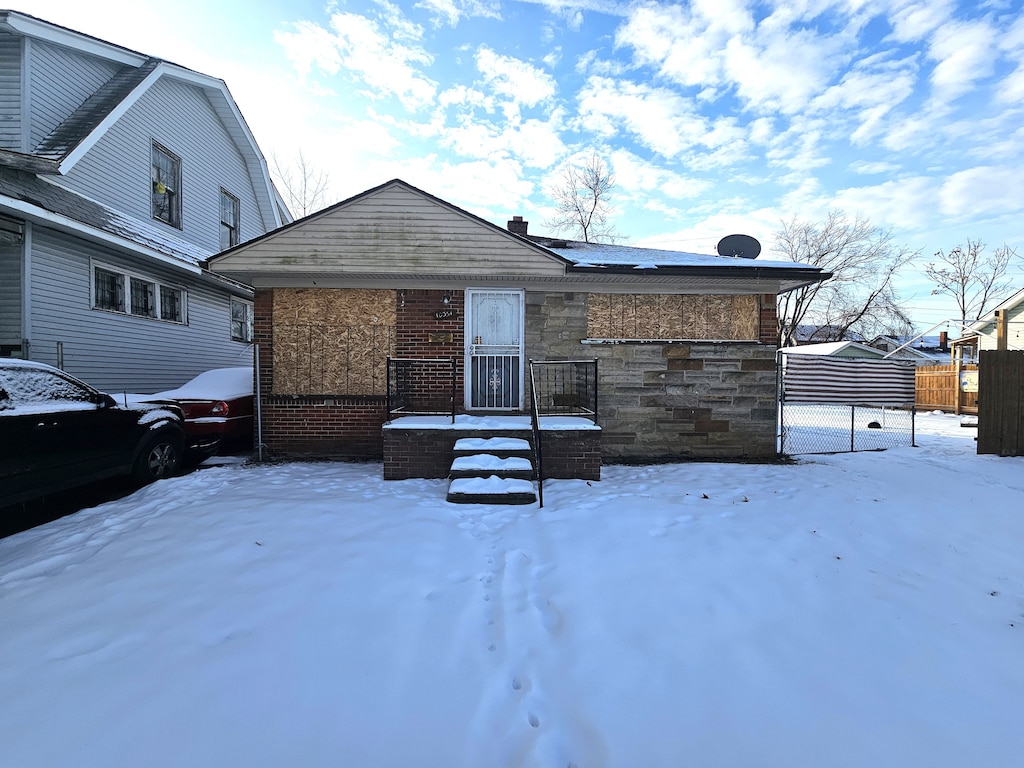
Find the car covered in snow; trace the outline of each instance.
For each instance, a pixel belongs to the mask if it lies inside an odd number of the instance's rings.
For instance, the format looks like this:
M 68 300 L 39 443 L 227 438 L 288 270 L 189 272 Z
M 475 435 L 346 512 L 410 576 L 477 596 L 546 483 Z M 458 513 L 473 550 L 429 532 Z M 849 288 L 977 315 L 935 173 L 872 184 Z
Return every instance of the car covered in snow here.
M 50 365 L 16 359 L 0 359 L 0 507 L 16 504 L 111 477 L 132 476 L 141 484 L 174 475 L 180 468 L 185 442 L 183 413 L 175 403 L 123 403 Z
M 254 402 L 253 369 L 249 367 L 233 367 L 210 370 L 200 374 L 178 388 L 142 397 L 146 401 L 169 401 L 177 403 L 184 413 L 187 447 L 193 458 L 201 459 L 230 450 L 251 450 L 254 430 Z

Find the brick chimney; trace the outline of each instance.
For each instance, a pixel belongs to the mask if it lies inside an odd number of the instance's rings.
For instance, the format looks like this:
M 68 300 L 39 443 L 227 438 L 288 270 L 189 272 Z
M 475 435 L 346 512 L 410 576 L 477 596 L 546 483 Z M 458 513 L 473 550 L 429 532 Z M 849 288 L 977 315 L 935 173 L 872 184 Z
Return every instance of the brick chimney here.
M 947 332 L 943 331 L 939 333 L 939 349 L 943 352 L 948 351 L 948 336 Z
M 526 237 L 527 234 L 528 226 L 528 221 L 524 221 L 522 216 L 514 215 L 511 220 L 507 222 L 507 230 L 511 233 Z

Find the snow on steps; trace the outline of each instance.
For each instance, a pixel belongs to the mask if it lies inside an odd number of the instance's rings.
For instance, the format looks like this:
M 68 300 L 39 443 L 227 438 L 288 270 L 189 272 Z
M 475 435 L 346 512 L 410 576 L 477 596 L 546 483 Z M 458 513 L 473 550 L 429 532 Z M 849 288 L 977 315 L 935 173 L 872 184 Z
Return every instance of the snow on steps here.
M 454 458 L 449 475 L 451 479 L 447 499 L 451 503 L 505 504 L 530 504 L 537 500 L 533 482 L 534 472 L 531 447 L 529 441 L 519 438 L 494 437 L 490 438 L 461 438 L 454 445 Z
M 457 478 L 480 477 L 494 474 L 508 478 L 518 478 L 528 480 L 533 479 L 533 465 L 529 459 L 517 456 L 504 458 L 491 454 L 474 454 L 456 457 L 451 465 L 450 478 Z
M 458 503 L 501 504 L 529 504 L 537 501 L 533 481 L 514 478 L 507 478 L 491 475 L 485 478 L 477 477 L 453 479 L 450 484 L 447 497 L 447 502 Z

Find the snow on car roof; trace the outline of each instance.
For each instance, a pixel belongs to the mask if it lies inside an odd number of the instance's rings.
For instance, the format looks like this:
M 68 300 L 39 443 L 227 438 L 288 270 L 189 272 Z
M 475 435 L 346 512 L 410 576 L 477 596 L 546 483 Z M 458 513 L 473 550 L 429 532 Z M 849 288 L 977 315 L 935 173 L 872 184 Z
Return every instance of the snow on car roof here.
M 213 369 L 200 374 L 177 389 L 161 392 L 151 396 L 155 398 L 182 400 L 223 400 L 253 395 L 253 370 L 250 366 L 229 368 Z

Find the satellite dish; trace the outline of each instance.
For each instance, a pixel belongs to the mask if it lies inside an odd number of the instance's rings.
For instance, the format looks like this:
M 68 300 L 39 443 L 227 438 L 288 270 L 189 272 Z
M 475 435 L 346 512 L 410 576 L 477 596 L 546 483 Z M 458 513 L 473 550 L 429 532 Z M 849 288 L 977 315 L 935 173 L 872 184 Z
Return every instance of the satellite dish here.
M 720 240 L 717 246 L 718 255 L 753 259 L 757 257 L 761 250 L 761 245 L 756 239 L 750 236 L 741 234 L 735 234 L 724 237 Z

